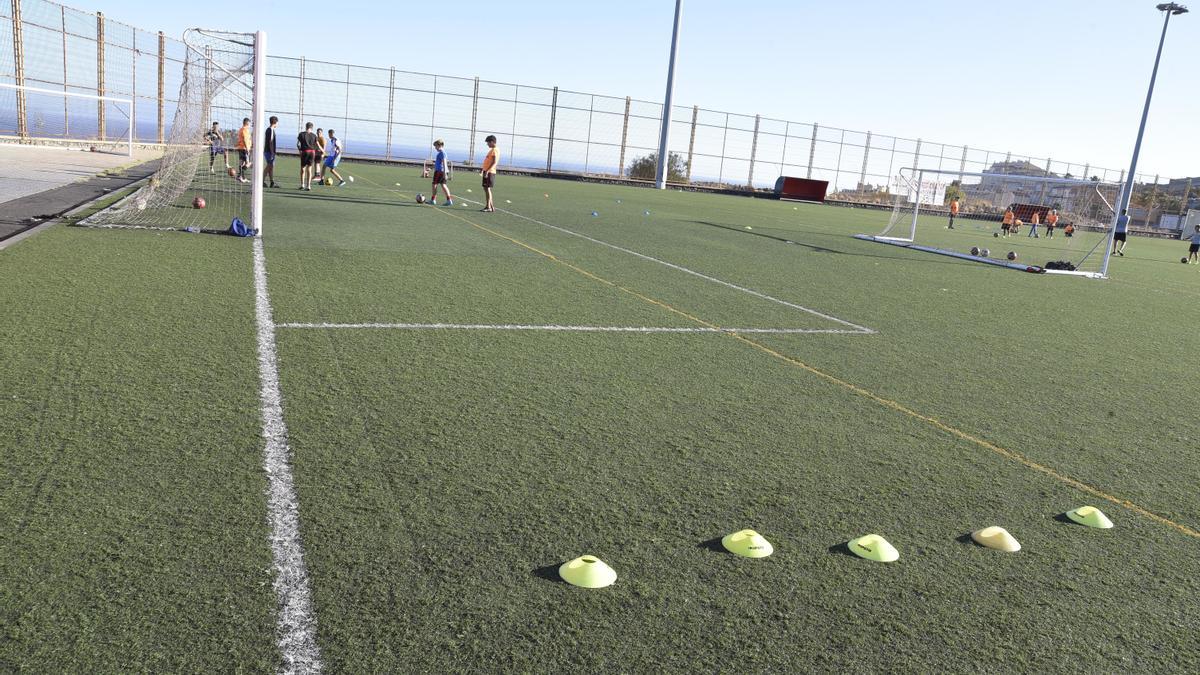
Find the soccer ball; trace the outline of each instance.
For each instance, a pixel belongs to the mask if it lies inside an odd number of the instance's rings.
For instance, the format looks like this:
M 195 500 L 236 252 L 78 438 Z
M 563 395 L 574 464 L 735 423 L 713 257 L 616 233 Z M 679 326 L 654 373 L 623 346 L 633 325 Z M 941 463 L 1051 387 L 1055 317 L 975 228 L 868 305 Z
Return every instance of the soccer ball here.
M 140 211 L 145 210 L 147 203 L 144 198 L 140 198 L 136 200 L 136 208 Z
M 417 204 L 423 204 L 425 201 L 425 197 L 421 194 L 418 193 L 415 199 Z
M 985 248 L 980 250 L 980 255 L 983 257 L 989 257 L 990 255 L 990 250 Z
M 1014 251 L 1009 251 L 1011 252 L 1008 252 L 1006 257 L 1010 261 L 1014 261 L 1017 259 L 1017 255 Z
M 347 180 L 352 183 L 354 182 L 355 178 L 352 176 L 347 176 Z
M 1183 257 L 1182 259 L 1181 257 L 1181 263 L 1186 264 L 1188 263 L 1188 259 L 1187 257 Z
M 974 256 L 978 256 L 980 253 L 980 249 L 977 247 L 973 246 L 970 250 L 970 254 Z
M 324 185 L 329 186 L 333 185 L 333 179 L 330 177 L 326 177 L 324 180 Z
M 993 235 L 996 239 L 997 238 L 1000 236 L 999 233 L 995 233 L 994 231 Z
M 193 208 L 200 209 L 204 209 L 206 206 L 206 200 L 202 197 L 198 196 L 193 199 L 192 204 Z
M 236 171 L 233 167 L 229 167 L 228 169 L 227 167 L 227 173 L 229 177 L 235 177 L 237 172 Z

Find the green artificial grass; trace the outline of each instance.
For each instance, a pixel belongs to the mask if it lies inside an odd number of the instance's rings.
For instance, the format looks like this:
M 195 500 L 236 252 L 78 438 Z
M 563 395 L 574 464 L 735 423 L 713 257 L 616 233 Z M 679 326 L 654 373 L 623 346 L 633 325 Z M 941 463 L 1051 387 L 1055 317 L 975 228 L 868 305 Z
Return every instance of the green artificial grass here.
M 0 254 L 0 294 L 5 311 L 0 327 L 0 623 L 0 669 L 8 671 L 82 672 L 271 670 L 278 661 L 274 643 L 274 611 L 258 423 L 249 242 L 210 236 L 78 229 L 57 226 Z
M 417 206 L 412 196 L 430 191 L 415 169 L 345 162 L 351 186 L 268 190 L 264 241 L 301 527 L 322 656 L 329 672 L 955 670 L 1096 672 L 1197 670 L 1200 660 L 1190 599 L 1200 594 L 1200 502 L 1194 488 L 1198 437 L 1189 373 L 1200 311 L 1200 267 L 1179 265 L 1185 243 L 1134 237 L 1104 281 L 1028 274 L 852 239 L 882 230 L 891 212 L 501 175 L 496 205 L 520 215 L 480 212 L 478 177 L 461 171 L 452 185 L 459 207 Z M 0 254 L 0 279 L 10 320 L 0 324 L 3 489 L 0 499 L 0 667 L 37 670 L 270 671 L 278 666 L 265 501 L 249 241 L 204 235 L 56 228 Z M 705 327 L 852 331 L 799 334 L 594 333 L 490 330 L 288 327 L 293 323 L 498 324 L 681 328 Z M 961 251 L 983 245 L 1037 264 L 1064 256 L 1063 240 L 997 240 L 971 220 L 951 232 L 933 217 L 922 224 L 921 242 Z M 584 591 L 559 581 L 556 566 L 582 554 L 598 555 L 620 575 L 610 588 Z M 762 561 L 734 557 L 719 548 L 719 537 L 750 526 L 769 538 L 777 552 Z M 844 542 L 869 532 L 883 535 L 901 551 L 895 564 L 872 563 L 849 554 Z M 988 525 L 1003 525 L 1024 545 L 1015 555 L 979 548 L 967 535 Z M 1089 530 L 1060 516 L 1083 503 L 1101 507 L 1117 524 L 1113 530 Z M 171 224 L 215 216 L 178 209 Z
M 1108 281 L 1031 275 L 854 240 L 849 234 L 880 231 L 890 213 L 503 176 L 497 206 L 877 330 L 873 335 L 747 335 L 754 343 L 840 379 L 839 385 L 731 336 L 280 329 L 281 367 L 323 654 L 334 670 L 358 672 L 415 664 L 425 670 L 765 670 L 830 669 L 1169 670 L 1200 662 L 1191 634 L 1199 626 L 1178 600 L 1197 592 L 1196 538 L 1064 483 L 1064 476 L 1154 511 L 1192 532 L 1200 525 L 1200 503 L 1191 489 L 1198 425 L 1186 412 L 1189 329 L 1196 316 L 1196 266 L 1166 265 L 1181 243 L 1135 239 Z M 426 187 L 410 171 L 351 165 L 355 187 L 273 200 L 279 222 L 266 237 L 277 321 L 525 323 L 826 328 L 836 324 L 508 214 L 453 207 L 456 217 L 410 200 Z M 621 575 L 612 588 L 589 592 L 557 582 L 555 566 L 584 553 L 598 555 Z M 754 526 L 777 546 L 769 560 L 743 560 L 713 549 L 713 539 Z M 868 563 L 845 553 L 844 541 L 872 531 L 885 535 L 902 553 L 895 566 Z M 1007 527 L 1026 547 L 1015 556 L 982 549 L 964 537 L 989 524 Z M 1092 502 L 1119 521 L 1112 531 L 1092 531 L 1059 519 L 1062 512 Z M 983 441 L 964 440 L 852 390 L 851 384 Z M 988 233 L 940 231 L 930 238 L 960 249 Z M 1058 241 L 1030 240 L 1022 251 L 1054 257 Z M 482 191 L 460 176 L 455 193 L 476 200 Z M 1016 452 L 1057 474 L 1041 473 L 999 452 Z

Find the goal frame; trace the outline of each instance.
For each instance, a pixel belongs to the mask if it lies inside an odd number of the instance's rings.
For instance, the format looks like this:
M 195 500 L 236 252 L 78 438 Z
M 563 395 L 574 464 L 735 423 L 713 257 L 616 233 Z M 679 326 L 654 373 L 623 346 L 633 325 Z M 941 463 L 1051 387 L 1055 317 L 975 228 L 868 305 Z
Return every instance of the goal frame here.
M 0 82 L 0 89 L 16 90 L 18 97 L 26 92 L 30 92 L 43 95 L 90 100 L 100 103 L 109 102 L 125 105 L 126 115 L 129 123 L 127 132 L 122 138 L 100 139 L 72 138 L 68 136 L 56 137 L 52 136 L 40 137 L 31 135 L 27 132 L 16 136 L 21 143 L 60 143 L 77 144 L 112 143 L 125 146 L 126 155 L 132 158 L 135 129 L 134 103 L 132 99 L 74 92 Z
M 991 172 L 971 172 L 946 169 L 930 169 L 914 167 L 902 167 L 896 176 L 915 189 L 910 223 L 907 237 L 860 234 L 853 235 L 858 239 L 887 244 L 1034 273 L 1059 274 L 1095 278 L 1107 278 L 1107 271 L 1110 260 L 1117 216 L 1115 204 L 1109 202 L 1098 189 L 1100 185 L 1110 185 L 1118 188 L 1117 204 L 1124 188 L 1118 184 L 1091 180 L 1043 176 L 1029 176 Z M 1023 182 L 1076 186 L 1091 186 L 1112 213 L 1103 237 L 1085 256 L 1093 254 L 1101 244 L 1106 245 L 1099 272 L 1047 269 L 1043 267 L 977 257 L 946 249 L 916 244 L 916 233 L 920 213 L 922 189 L 926 175 L 948 176 L 947 184 L 965 177 L 985 178 L 990 177 L 1005 180 L 1019 180 Z M 896 200 L 904 199 L 903 195 L 896 194 Z

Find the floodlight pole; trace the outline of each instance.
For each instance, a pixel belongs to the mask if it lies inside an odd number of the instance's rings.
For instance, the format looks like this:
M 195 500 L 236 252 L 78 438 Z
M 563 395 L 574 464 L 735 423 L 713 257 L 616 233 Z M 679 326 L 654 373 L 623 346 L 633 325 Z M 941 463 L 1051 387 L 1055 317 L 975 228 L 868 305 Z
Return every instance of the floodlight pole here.
M 670 122 L 672 107 L 674 76 L 680 23 L 682 7 L 682 0 L 676 0 L 676 4 L 669 62 L 668 75 L 663 110 L 655 185 L 659 189 L 666 189 L 669 161 L 669 154 L 668 147 L 670 132 Z
M 1128 209 L 1136 177 L 1136 170 L 1150 105 L 1169 21 L 1172 15 L 1188 13 L 1188 9 L 1184 6 L 1176 3 L 1165 3 L 1157 5 L 1157 9 L 1165 13 L 1164 23 L 1156 56 L 1134 149 L 1124 188 L 1117 206 L 1117 213 L 1118 217 Z

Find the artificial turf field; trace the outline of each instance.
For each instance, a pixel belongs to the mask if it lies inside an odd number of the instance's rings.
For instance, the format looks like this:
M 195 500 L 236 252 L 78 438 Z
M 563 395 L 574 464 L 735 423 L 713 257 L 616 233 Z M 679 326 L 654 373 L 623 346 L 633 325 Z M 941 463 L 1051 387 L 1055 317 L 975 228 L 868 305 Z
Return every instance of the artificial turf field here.
M 350 164 L 353 186 L 268 192 L 265 249 L 283 399 L 322 661 L 331 672 L 951 670 L 1194 671 L 1200 668 L 1200 501 L 1196 489 L 1199 431 L 1192 374 L 1200 306 L 1200 267 L 1179 264 L 1185 243 L 1134 238 L 1105 281 L 1026 274 L 852 239 L 882 229 L 889 212 L 501 176 L 496 193 L 502 213 L 415 205 L 412 195 L 429 189 L 416 170 Z M 231 237 L 58 227 L 0 254 L 0 462 L 0 667 L 10 670 L 272 670 L 278 667 L 259 408 L 251 244 Z M 1027 260 L 1057 259 L 1063 240 L 995 240 L 976 227 L 948 232 L 931 219 L 921 242 L 963 250 L 973 245 L 1012 248 Z M 556 565 L 587 552 L 607 561 L 620 576 L 610 588 L 584 591 L 557 580 Z M 752 526 L 776 545 L 773 557 L 753 561 L 724 553 L 713 539 Z M 879 565 L 848 554 L 845 541 L 873 531 L 900 549 L 899 562 Z M 987 525 L 1003 525 L 1024 545 L 1016 555 L 981 548 L 963 537 Z M 657 328 L 661 333 L 416 327 L 430 324 Z M 1086 503 L 1103 508 L 1117 527 L 1093 531 L 1059 515 Z M 463 172 L 451 186 L 464 198 L 480 198 L 477 176 Z M 801 332 L 665 332 L 712 327 Z

